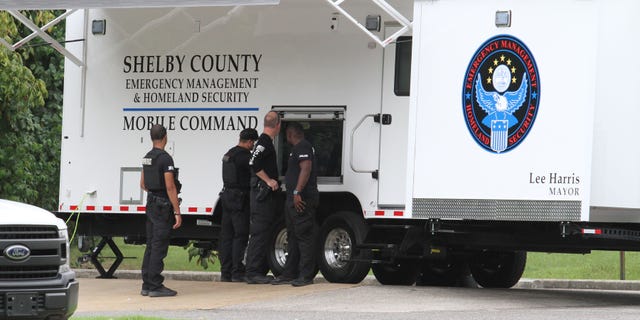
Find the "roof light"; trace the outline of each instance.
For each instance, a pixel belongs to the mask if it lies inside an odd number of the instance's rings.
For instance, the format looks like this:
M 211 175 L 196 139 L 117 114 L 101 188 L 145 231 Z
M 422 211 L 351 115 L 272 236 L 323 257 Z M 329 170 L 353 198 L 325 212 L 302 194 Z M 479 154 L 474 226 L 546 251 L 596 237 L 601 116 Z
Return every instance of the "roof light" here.
M 495 20 L 496 27 L 510 27 L 511 25 L 511 11 L 509 10 L 507 11 L 496 11 Z

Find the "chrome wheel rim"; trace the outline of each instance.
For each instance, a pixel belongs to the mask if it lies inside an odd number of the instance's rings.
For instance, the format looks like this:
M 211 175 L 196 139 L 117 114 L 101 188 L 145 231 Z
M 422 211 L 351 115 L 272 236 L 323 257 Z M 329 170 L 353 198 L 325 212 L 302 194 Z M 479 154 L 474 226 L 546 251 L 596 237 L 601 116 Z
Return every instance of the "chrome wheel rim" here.
M 330 231 L 327 235 L 324 245 L 324 254 L 325 260 L 329 267 L 334 268 L 342 268 L 346 266 L 351 258 L 352 252 L 352 243 L 351 238 L 348 232 L 341 228 L 337 228 Z
M 276 262 L 283 268 L 285 264 L 287 259 L 288 252 L 287 254 L 287 232 L 286 228 L 282 228 L 277 235 L 275 240 L 274 249 L 274 254 Z

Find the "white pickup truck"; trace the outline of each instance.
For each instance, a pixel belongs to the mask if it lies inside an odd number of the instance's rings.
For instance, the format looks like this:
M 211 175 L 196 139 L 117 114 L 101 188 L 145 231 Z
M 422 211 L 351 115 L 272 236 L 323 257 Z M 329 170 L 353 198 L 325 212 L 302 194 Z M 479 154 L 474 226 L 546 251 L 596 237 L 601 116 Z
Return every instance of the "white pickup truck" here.
M 66 223 L 49 212 L 31 205 L 0 199 L 0 262 L 0 319 L 68 319 L 77 308 L 79 284 L 69 264 L 69 241 Z

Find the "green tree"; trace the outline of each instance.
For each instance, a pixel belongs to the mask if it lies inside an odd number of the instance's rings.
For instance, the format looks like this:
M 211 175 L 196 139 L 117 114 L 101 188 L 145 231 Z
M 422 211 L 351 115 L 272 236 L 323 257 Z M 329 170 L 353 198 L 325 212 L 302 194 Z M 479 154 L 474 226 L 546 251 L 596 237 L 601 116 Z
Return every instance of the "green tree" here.
M 32 40 L 29 44 L 13 52 L 3 47 L 0 51 L 0 164 L 0 197 L 34 204 L 52 210 L 56 210 L 59 184 L 61 121 L 64 57 L 42 41 Z M 0 36 L 11 43 L 30 34 L 31 30 L 18 23 L 7 12 L 1 12 L 0 17 Z M 38 25 L 42 26 L 62 12 L 44 11 L 27 11 L 23 13 Z M 47 31 L 57 40 L 64 40 L 64 26 L 59 24 Z

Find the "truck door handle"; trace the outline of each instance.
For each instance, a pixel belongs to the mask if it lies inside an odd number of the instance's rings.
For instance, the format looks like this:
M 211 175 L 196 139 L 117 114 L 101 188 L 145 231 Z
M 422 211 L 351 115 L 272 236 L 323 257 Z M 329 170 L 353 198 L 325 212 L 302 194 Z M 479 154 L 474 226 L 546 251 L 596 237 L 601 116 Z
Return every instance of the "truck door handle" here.
M 357 169 L 353 163 L 354 151 L 354 137 L 355 133 L 364 122 L 369 117 L 373 118 L 375 122 L 379 122 L 380 114 L 367 114 L 361 119 L 351 131 L 350 152 L 349 156 L 350 164 L 351 169 L 355 172 L 360 173 L 372 173 L 372 176 L 377 174 L 378 169 L 371 169 L 367 170 L 363 169 Z M 378 121 L 375 120 L 377 116 Z M 378 178 L 375 175 L 374 178 Z
M 379 123 L 380 123 L 383 125 L 390 125 L 392 122 L 392 115 L 390 114 L 378 114 L 374 115 L 374 122 Z

